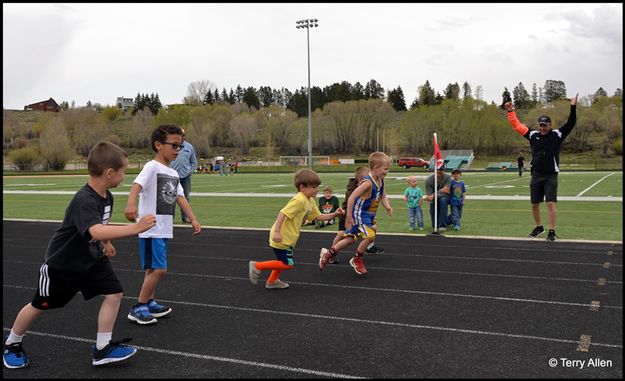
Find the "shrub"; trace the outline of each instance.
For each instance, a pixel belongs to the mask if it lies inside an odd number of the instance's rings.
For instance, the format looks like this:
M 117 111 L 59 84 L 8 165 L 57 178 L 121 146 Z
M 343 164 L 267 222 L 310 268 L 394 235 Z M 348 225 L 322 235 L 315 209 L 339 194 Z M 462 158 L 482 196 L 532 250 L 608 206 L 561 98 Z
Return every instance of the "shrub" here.
M 31 147 L 21 148 L 12 151 L 9 155 L 10 160 L 17 166 L 18 170 L 32 170 L 34 166 L 38 163 L 40 156 L 37 150 Z

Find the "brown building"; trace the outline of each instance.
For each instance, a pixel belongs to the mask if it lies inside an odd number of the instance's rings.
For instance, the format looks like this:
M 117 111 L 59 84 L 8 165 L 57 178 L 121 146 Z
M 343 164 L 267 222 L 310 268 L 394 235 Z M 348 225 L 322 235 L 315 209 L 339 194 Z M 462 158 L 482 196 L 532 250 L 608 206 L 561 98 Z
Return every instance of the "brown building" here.
M 60 106 L 57 103 L 53 98 L 49 98 L 48 100 L 35 103 L 24 106 L 24 110 L 36 110 L 43 111 L 60 112 L 61 110 Z

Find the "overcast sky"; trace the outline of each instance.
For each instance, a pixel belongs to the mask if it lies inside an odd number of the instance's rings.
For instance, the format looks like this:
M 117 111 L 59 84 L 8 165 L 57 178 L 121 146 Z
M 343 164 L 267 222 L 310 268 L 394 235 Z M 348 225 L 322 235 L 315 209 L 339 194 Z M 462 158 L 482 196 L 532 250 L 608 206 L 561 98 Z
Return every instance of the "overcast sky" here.
M 309 4 L 303 3 L 281 4 L 129 4 L 3 4 L 3 108 L 22 109 L 24 105 L 53 98 L 58 102 L 114 104 L 117 97 L 158 93 L 163 104 L 181 103 L 191 81 L 209 80 L 219 88 L 254 87 L 288 88 L 292 92 L 307 85 L 307 29 L 295 29 L 297 19 L 317 18 L 319 27 L 310 30 L 311 86 L 324 87 L 343 80 L 364 85 L 373 78 L 387 91 L 401 85 L 408 107 L 414 100 L 418 89 L 427 79 L 435 90 L 442 94 L 448 84 L 468 82 L 473 90 L 482 85 L 484 101 L 500 103 L 504 86 L 511 90 L 521 82 L 530 94 L 533 83 L 542 88 L 547 80 L 564 81 L 569 98 L 579 91 L 580 97 L 592 94 L 601 86 L 610 95 L 623 86 L 623 3 L 527 4 L 504 3 L 500 4 Z

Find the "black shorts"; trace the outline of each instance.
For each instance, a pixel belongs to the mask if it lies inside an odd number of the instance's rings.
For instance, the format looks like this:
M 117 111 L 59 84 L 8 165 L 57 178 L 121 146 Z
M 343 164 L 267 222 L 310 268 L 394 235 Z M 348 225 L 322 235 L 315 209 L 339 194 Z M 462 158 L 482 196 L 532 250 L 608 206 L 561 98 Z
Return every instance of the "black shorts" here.
M 46 264 L 42 265 L 39 272 L 39 280 L 37 290 L 31 304 L 38 309 L 44 310 L 64 307 L 79 291 L 82 293 L 84 300 L 88 300 L 96 296 L 122 293 L 123 289 L 108 259 L 101 259 L 93 266 L 88 270 L 84 272 L 78 272 L 51 268 Z
M 342 216 L 338 218 L 338 231 L 345 231 L 345 218 L 346 217 Z
M 544 201 L 549 202 L 557 202 L 558 173 L 552 174 L 532 174 L 530 185 L 531 203 L 534 204 L 540 203 Z

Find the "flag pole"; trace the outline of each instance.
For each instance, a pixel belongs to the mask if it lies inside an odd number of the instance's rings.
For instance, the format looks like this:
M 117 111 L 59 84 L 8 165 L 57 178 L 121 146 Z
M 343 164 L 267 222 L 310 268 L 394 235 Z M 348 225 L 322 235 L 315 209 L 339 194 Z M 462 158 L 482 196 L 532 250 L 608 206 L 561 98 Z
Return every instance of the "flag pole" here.
M 436 147 L 435 149 L 435 153 L 434 157 L 435 161 L 434 170 L 434 231 L 436 235 L 438 232 L 438 222 L 437 224 L 438 208 L 437 202 L 438 196 L 437 180 L 438 162 L 438 158 L 436 154 Z M 434 137 L 434 142 L 437 146 L 437 133 L 435 132 L 433 133 Z
M 439 161 L 441 168 L 444 163 L 437 140 L 437 133 L 435 132 L 433 133 L 434 141 L 434 158 L 435 164 L 433 169 L 434 173 L 434 191 L 433 195 L 434 199 L 434 228 L 432 232 L 432 236 L 442 236 L 438 228 L 438 178 Z

